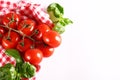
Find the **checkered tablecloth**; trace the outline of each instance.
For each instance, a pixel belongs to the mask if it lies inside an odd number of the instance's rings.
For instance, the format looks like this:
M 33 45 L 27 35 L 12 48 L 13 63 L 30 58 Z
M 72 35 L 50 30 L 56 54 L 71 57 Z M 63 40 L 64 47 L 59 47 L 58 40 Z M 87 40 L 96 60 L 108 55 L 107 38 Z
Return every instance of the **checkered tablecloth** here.
M 0 46 L 0 66 L 2 66 L 6 64 L 6 63 L 10 63 L 15 64 L 15 59 L 12 57 L 6 55 L 5 52 L 5 51 L 1 45 Z
M 49 18 L 49 16 L 41 5 L 42 4 L 36 4 L 28 3 L 24 0 L 22 0 L 16 3 L 10 2 L 10 0 L 8 1 L 4 0 L 0 0 L 0 20 L 3 15 L 13 11 L 19 14 L 20 14 L 23 19 L 28 18 L 29 18 L 33 19 L 39 23 L 43 22 L 44 23 L 49 24 L 47 25 L 52 26 L 52 22 Z M 0 66 L 2 66 L 6 64 L 6 63 L 10 63 L 15 64 L 15 59 L 11 57 L 6 55 L 5 52 L 5 51 L 1 45 L 0 46 Z M 1 24 L 1 19 L 0 22 Z M 32 78 L 31 80 L 33 80 Z

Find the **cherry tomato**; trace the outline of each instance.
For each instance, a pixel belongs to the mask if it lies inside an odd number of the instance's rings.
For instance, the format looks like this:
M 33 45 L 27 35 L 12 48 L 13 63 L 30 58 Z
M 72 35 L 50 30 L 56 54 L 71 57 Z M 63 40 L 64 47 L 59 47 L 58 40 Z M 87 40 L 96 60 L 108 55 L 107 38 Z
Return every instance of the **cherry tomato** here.
M 2 41 L 2 39 L 5 33 L 5 29 L 4 28 L 0 26 L 0 44 Z
M 42 51 L 38 49 L 30 49 L 26 51 L 24 56 L 24 60 L 31 63 L 31 64 L 36 65 L 37 65 L 42 61 L 43 55 Z
M 44 24 L 41 24 L 37 26 L 37 30 L 36 28 L 34 32 L 35 32 L 35 35 L 32 37 L 37 40 L 41 40 L 43 34 L 51 29 L 50 28 L 48 25 Z
M 22 80 L 36 80 L 36 77 L 31 78 L 33 79 L 25 78 L 20 79 Z
M 21 52 L 24 52 L 29 49 L 33 46 L 33 41 L 29 40 L 31 39 L 25 38 L 24 39 L 24 40 L 19 41 L 16 48 Z
M 2 46 L 6 49 L 15 48 L 17 44 L 20 39 L 19 33 L 18 35 L 16 32 L 11 31 L 10 33 L 11 34 L 7 33 L 3 36 L 2 42 Z
M 26 19 L 26 20 L 21 21 L 17 28 L 18 30 L 25 34 L 29 36 L 31 35 L 35 27 L 35 21 L 34 21 L 30 19 Z
M 56 48 L 54 47 L 58 47 L 61 43 L 62 39 L 59 33 L 55 32 L 57 31 L 50 30 L 50 31 L 44 33 L 43 36 L 43 41 L 50 46 Z
M 36 68 L 36 72 L 40 72 L 38 71 L 42 68 L 41 67 L 40 65 L 34 65 Z
M 43 57 L 49 57 L 53 54 L 54 50 L 54 48 L 49 46 L 49 45 L 44 44 L 40 44 L 37 48 L 41 50 L 43 53 Z
M 30 80 L 27 78 L 23 78 L 20 80 Z
M 14 28 L 15 29 L 17 27 L 18 23 L 20 20 L 19 14 L 18 16 L 16 13 L 9 13 L 5 15 L 4 14 L 2 21 L 2 23 L 6 26 L 11 27 L 9 28 Z

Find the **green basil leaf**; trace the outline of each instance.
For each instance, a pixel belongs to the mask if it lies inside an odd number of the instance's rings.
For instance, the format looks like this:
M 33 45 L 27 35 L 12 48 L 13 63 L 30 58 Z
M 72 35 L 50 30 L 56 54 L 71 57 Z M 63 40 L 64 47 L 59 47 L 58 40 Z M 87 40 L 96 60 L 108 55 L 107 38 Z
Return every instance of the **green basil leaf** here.
M 69 23 L 73 23 L 72 20 L 71 20 L 68 18 L 63 18 L 64 21 L 66 25 L 71 24 Z
M 57 22 L 53 28 L 52 30 L 56 31 L 60 34 L 61 34 L 66 31 L 65 30 L 64 23 L 63 22 Z
M 15 58 L 16 59 L 16 63 L 20 63 L 24 61 L 22 59 L 19 52 L 15 49 L 8 49 L 4 52 L 9 56 L 11 56 Z
M 50 16 L 50 20 L 51 18 L 52 22 L 56 22 L 59 21 L 59 18 L 55 17 L 53 12 L 48 12 Z
M 34 76 L 36 72 L 36 68 L 31 64 L 28 62 L 24 62 L 26 63 L 20 63 L 16 64 L 16 71 L 21 74 L 22 77 L 26 78 L 30 78 Z
M 65 18 L 63 17 L 64 13 L 64 9 L 63 8 L 60 4 L 56 3 L 53 3 L 49 5 L 47 9 L 48 13 L 50 16 L 50 18 L 53 22 L 55 26 L 52 28 L 54 30 L 61 34 L 64 32 L 65 32 L 65 26 L 71 23 L 73 23 L 72 20 L 68 19 L 70 18 Z
M 21 74 L 17 73 L 16 76 L 17 77 L 13 80 L 21 80 Z
M 63 8 L 60 4 L 56 3 L 54 3 L 50 4 L 47 8 L 48 13 L 49 12 L 53 12 L 53 15 L 57 18 L 58 18 L 62 17 L 64 13 L 64 9 Z
M 16 73 L 15 68 L 12 64 L 8 63 L 9 64 L 6 64 L 2 67 L 0 67 L 0 80 L 17 80 L 15 79 L 16 77 L 17 71 Z M 20 79 L 19 78 L 19 80 L 20 80 Z

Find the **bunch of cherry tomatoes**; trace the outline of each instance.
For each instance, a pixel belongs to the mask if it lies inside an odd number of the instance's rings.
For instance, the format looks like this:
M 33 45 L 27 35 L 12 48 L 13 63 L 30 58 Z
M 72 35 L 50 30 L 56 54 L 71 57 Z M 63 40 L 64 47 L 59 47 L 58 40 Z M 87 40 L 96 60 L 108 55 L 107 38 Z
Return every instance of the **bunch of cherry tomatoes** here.
M 58 47 L 61 43 L 61 39 L 62 41 L 60 34 L 57 32 L 52 30 L 47 24 L 41 23 L 38 24 L 37 22 L 31 19 L 23 19 L 25 20 L 20 19 L 20 15 L 13 12 L 12 12 L 10 13 L 9 13 L 3 16 L 0 26 L 0 44 L 2 44 L 3 48 L 8 49 L 17 49 L 20 53 L 23 59 L 24 60 L 31 63 L 31 64 L 36 65 L 37 65 L 42 61 L 43 57 L 49 57 L 53 54 L 54 50 L 54 48 Z

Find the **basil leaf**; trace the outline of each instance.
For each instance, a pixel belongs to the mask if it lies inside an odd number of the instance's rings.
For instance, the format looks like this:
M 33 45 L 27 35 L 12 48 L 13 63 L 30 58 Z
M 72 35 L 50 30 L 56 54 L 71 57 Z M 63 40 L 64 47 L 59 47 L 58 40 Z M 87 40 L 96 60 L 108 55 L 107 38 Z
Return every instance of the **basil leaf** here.
M 30 78 L 34 76 L 36 72 L 36 68 L 31 64 L 27 62 L 23 63 L 17 63 L 16 66 L 16 71 L 21 74 L 22 77 L 26 78 Z
M 66 25 L 71 24 L 69 23 L 74 23 L 68 18 L 61 18 L 61 20 L 57 22 L 55 22 L 55 27 L 54 25 L 53 30 L 57 31 L 60 35 L 61 34 L 65 32 L 65 29 Z
M 65 32 L 65 30 L 64 23 L 60 22 L 57 22 L 53 28 L 51 29 L 55 31 L 56 31 L 60 34 L 63 34 L 61 33 Z
M 16 76 L 17 77 L 13 80 L 21 80 L 21 74 L 17 73 Z
M 74 22 L 71 21 L 73 20 L 71 20 L 68 18 L 63 18 L 63 20 L 65 23 L 67 25 Z
M 16 80 L 17 71 L 16 73 L 15 68 L 12 64 L 8 63 L 9 64 L 6 64 L 2 67 L 0 67 L 0 80 Z M 20 80 L 20 79 L 19 78 L 19 80 Z
M 24 61 L 22 59 L 19 52 L 15 49 L 8 49 L 4 52 L 9 56 L 11 56 L 15 58 L 16 59 L 16 63 L 20 63 Z
M 54 16 L 58 18 L 62 16 L 63 16 L 64 12 L 64 10 L 62 6 L 57 3 L 53 3 L 49 5 L 47 9 L 48 12 L 53 12 Z
M 59 18 L 55 17 L 53 12 L 48 12 L 50 16 L 50 20 L 51 18 L 52 22 L 56 22 L 59 21 Z
M 69 18 L 65 18 L 63 17 L 64 13 L 64 9 L 63 8 L 60 4 L 56 3 L 53 3 L 49 5 L 47 9 L 48 13 L 50 16 L 50 18 L 53 22 L 55 26 L 52 28 L 54 30 L 61 34 L 64 32 L 65 32 L 65 26 L 71 23 L 73 23 Z

